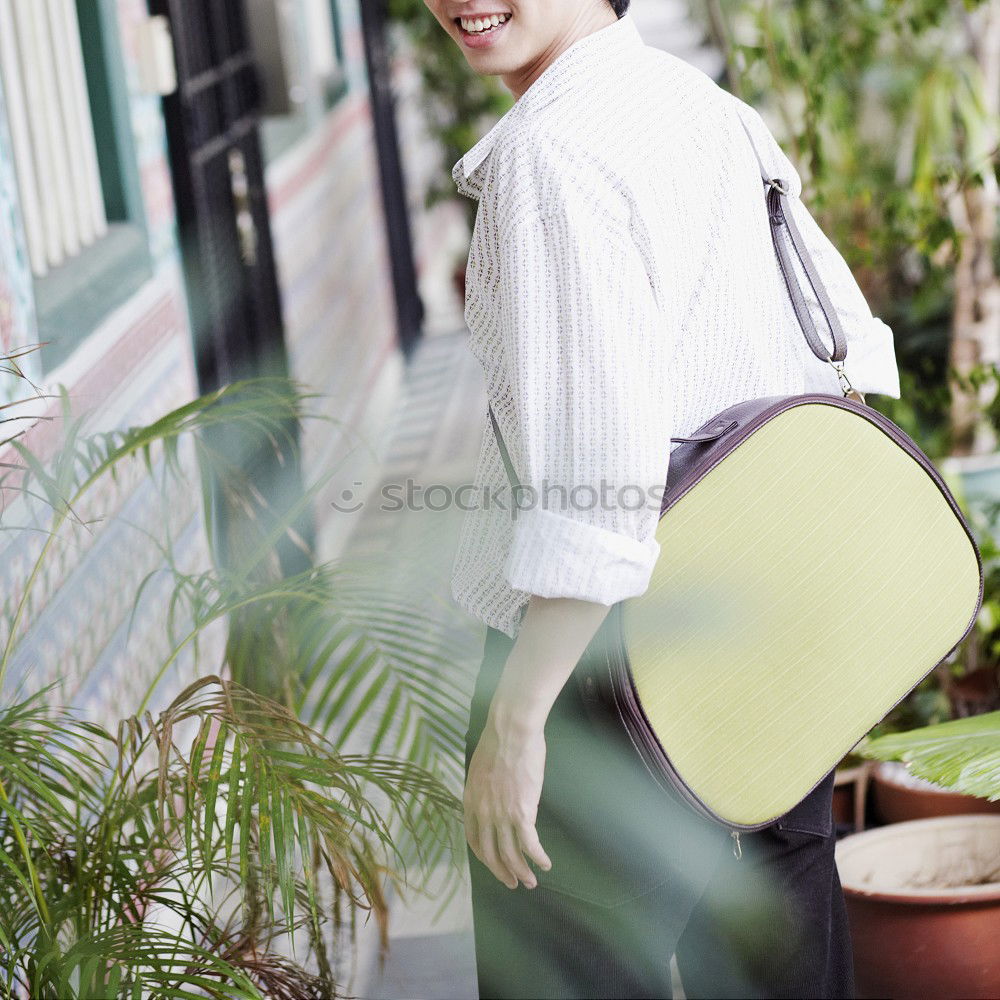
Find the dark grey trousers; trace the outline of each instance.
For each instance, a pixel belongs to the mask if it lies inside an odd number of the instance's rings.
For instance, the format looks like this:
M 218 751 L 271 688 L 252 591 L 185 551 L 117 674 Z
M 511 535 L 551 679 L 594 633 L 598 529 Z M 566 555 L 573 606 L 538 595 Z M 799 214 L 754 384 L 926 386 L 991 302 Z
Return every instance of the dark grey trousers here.
M 772 826 L 740 836 L 741 858 L 736 858 L 730 834 L 654 784 L 619 723 L 611 716 L 587 716 L 574 677 L 563 688 L 546 725 L 546 770 L 537 823 L 540 838 L 554 865 L 548 874 L 535 868 L 540 885 L 509 890 L 468 850 L 480 998 L 672 998 L 670 959 L 675 953 L 685 993 L 689 998 L 853 998 L 851 947 L 844 900 L 834 859 L 835 834 L 831 814 L 833 772 L 804 800 Z M 514 640 L 490 627 L 476 686 L 466 743 L 466 767 L 478 742 L 493 691 Z

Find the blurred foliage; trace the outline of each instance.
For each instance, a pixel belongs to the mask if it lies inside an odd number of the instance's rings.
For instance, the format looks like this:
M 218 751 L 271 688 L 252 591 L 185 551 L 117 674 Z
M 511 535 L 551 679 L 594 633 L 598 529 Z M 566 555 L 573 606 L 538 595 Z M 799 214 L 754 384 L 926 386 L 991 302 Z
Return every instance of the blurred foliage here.
M 27 696 L 11 688 L 11 667 L 30 665 L 30 640 L 40 581 L 77 533 L 91 533 L 94 496 L 135 466 L 169 503 L 168 485 L 201 489 L 208 518 L 214 501 L 198 469 L 229 482 L 229 491 L 252 488 L 237 453 L 220 453 L 214 445 L 244 440 L 251 454 L 282 446 L 310 396 L 285 378 L 261 378 L 235 383 L 177 408 L 149 425 L 89 434 L 62 391 L 59 422 L 63 441 L 43 459 L 24 443 L 39 415 L 14 404 L 4 408 L 0 441 L 0 531 L 38 538 L 0 626 L 0 687 L 6 694 L 0 724 L 0 996 L 43 998 L 193 997 L 322 998 L 338 996 L 344 956 L 336 949 L 355 943 L 359 913 L 376 920 L 384 956 L 388 941 L 388 891 L 426 891 L 426 877 L 464 844 L 460 801 L 451 789 L 461 776 L 465 718 L 455 654 L 425 607 L 390 598 L 343 559 L 282 576 L 272 568 L 274 548 L 335 469 L 261 522 L 255 535 L 246 521 L 234 561 L 191 569 L 180 566 L 166 523 L 161 536 L 137 526 L 126 542 L 135 559 L 162 563 L 134 589 L 129 627 L 165 578 L 170 591 L 153 613 L 165 631 L 164 648 L 137 704 L 109 706 L 123 718 L 109 728 L 56 703 L 53 686 Z M 249 607 L 269 622 L 269 642 L 226 644 L 222 662 L 206 662 L 199 641 Z M 183 656 L 191 656 L 200 679 L 155 715 L 148 708 Z M 272 698 L 225 676 L 229 672 L 267 679 Z M 460 886 L 460 865 L 450 865 L 451 880 L 437 891 Z M 0 367 L 17 374 L 17 358 L 0 359 Z M 298 941 L 297 958 L 286 957 L 289 938 Z
M 982 70 L 968 50 L 964 14 L 989 0 L 756 0 L 691 0 L 691 7 L 726 58 L 726 86 L 763 112 L 803 178 L 803 194 L 821 225 L 844 256 L 877 314 L 893 328 L 901 376 L 902 400 L 873 395 L 871 403 L 908 432 L 933 459 L 950 453 L 948 367 L 958 235 L 947 206 L 954 193 L 1000 173 L 1000 151 L 989 143 L 995 125 L 984 107 Z
M 428 191 L 428 206 L 442 199 L 458 197 L 450 173 L 451 168 L 513 103 L 512 97 L 497 78 L 480 76 L 471 69 L 454 41 L 431 14 L 422 0 L 388 0 L 388 12 L 394 28 L 397 52 L 414 61 L 421 77 L 424 115 L 428 126 L 440 145 L 443 169 L 439 180 Z M 462 197 L 471 230 L 477 205 L 473 200 Z

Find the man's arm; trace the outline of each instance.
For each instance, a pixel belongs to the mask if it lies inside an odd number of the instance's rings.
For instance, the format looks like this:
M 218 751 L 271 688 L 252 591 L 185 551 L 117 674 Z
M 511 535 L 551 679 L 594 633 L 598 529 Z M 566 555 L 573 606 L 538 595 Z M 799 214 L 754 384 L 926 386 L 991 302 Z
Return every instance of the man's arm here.
M 660 504 L 646 501 L 652 487 L 661 488 L 668 467 L 671 426 L 669 359 L 681 301 L 658 295 L 631 227 L 632 212 L 615 180 L 589 157 L 569 158 L 542 133 L 522 136 L 516 153 L 494 163 L 495 184 L 512 194 L 496 230 L 496 322 L 509 384 L 509 400 L 492 400 L 498 425 L 508 428 L 516 477 L 533 503 L 517 507 L 503 576 L 512 589 L 532 596 L 488 713 L 486 726 L 470 762 L 465 796 L 467 838 L 475 854 L 508 886 L 536 884 L 522 851 L 544 868 L 549 864 L 535 829 L 545 764 L 544 724 L 552 705 L 612 605 L 646 591 L 660 548 L 655 536 Z
M 522 855 L 526 854 L 545 870 L 552 866 L 535 829 L 545 763 L 544 725 L 556 698 L 610 610 L 610 605 L 568 598 L 548 598 L 533 594 L 493 696 L 484 729 L 472 758 L 464 796 L 466 837 L 475 855 L 503 883 L 514 890 L 519 880 L 532 889 L 538 881 Z
M 610 606 L 571 598 L 548 598 L 532 595 L 517 637 L 505 665 L 489 710 L 494 726 L 498 731 L 513 732 L 519 729 L 542 727 L 559 693 L 610 610 Z

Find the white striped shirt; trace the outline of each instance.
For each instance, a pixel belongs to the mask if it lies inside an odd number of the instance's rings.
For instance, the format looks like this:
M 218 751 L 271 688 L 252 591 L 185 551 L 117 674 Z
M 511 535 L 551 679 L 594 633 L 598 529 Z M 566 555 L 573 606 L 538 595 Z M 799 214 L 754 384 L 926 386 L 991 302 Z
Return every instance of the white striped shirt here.
M 766 169 L 789 184 L 791 209 L 840 317 L 848 343 L 845 369 L 856 389 L 900 397 L 892 331 L 872 313 L 849 268 L 800 200 L 801 179 L 758 113 L 694 66 L 644 43 L 629 13 L 562 52 L 452 171 L 459 191 L 479 202 L 468 262 L 465 316 L 472 350 L 484 369 L 488 395 L 521 484 L 521 510 L 511 511 L 505 471 L 489 419 L 485 420 L 472 501 L 464 518 L 452 575 L 452 596 L 467 612 L 513 637 L 530 594 L 578 598 L 608 605 L 645 592 L 657 557 L 669 558 L 654 539 L 659 504 L 640 501 L 641 491 L 663 490 L 672 437 L 685 435 L 732 403 L 761 396 L 819 391 L 840 394 L 836 373 L 808 349 L 780 275 L 770 234 L 759 167 L 737 114 L 747 123 Z M 799 275 L 821 334 L 829 330 L 800 268 Z

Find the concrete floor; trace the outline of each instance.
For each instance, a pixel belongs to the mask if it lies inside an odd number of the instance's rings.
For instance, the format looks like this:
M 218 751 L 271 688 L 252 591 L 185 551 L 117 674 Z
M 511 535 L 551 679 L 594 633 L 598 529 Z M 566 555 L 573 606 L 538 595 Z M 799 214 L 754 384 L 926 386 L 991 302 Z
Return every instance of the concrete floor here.
M 472 480 L 486 411 L 486 399 L 480 368 L 467 347 L 467 331 L 463 329 L 427 336 L 417 348 L 406 375 L 378 482 L 370 484 L 368 501 L 350 535 L 344 554 L 348 559 L 376 564 L 380 585 L 427 605 L 459 667 L 466 672 L 470 697 L 486 628 L 452 603 L 450 596 L 450 576 L 462 515 L 461 509 L 386 510 L 375 499 L 385 486 L 398 486 L 410 481 L 426 489 L 431 483 L 452 488 Z M 350 989 L 355 996 L 380 1000 L 473 1000 L 477 996 L 467 875 L 463 859 L 462 884 L 442 911 L 440 898 L 393 899 L 391 906 L 389 955 L 383 970 L 378 969 L 374 934 L 362 937 L 358 979 Z M 439 870 L 431 886 L 446 874 Z

